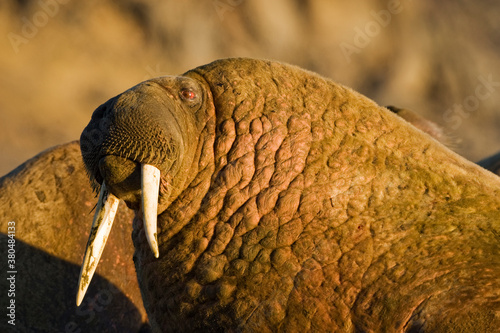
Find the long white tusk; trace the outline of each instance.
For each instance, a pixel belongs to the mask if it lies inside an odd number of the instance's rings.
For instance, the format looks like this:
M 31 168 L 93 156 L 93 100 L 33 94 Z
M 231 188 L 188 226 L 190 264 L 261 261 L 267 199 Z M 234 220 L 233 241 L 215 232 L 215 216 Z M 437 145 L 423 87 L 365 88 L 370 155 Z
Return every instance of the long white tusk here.
M 119 203 L 119 199 L 107 190 L 104 182 L 103 181 L 101 188 L 91 230 L 86 248 L 85 255 L 82 265 L 79 279 L 76 305 L 80 305 L 91 281 L 104 248 L 114 220 Z
M 141 164 L 141 178 L 142 200 L 142 206 L 144 227 L 147 240 L 155 257 L 158 258 L 159 254 L 157 238 L 157 213 L 158 199 L 160 176 L 160 172 L 158 168 L 148 164 Z

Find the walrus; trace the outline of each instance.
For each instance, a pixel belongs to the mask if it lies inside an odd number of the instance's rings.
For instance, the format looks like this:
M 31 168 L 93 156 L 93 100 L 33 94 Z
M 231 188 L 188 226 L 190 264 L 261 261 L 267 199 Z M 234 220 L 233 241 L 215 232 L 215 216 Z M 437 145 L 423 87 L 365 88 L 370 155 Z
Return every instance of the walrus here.
M 240 58 L 219 60 L 177 76 L 155 78 L 136 85 L 97 108 L 80 138 L 83 159 L 90 179 L 100 194 L 81 273 L 77 303 L 82 300 L 109 232 L 119 198 L 136 213 L 133 224 L 134 260 L 143 300 L 154 332 L 232 331 L 253 332 L 292 331 L 395 332 L 493 331 L 500 326 L 500 182 L 498 177 L 458 155 L 396 115 L 355 91 L 309 71 L 278 62 Z

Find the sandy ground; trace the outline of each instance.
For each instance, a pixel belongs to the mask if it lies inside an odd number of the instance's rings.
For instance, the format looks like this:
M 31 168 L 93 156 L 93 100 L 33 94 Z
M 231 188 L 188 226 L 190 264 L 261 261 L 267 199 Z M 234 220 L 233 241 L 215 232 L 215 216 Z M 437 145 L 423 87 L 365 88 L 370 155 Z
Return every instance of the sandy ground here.
M 0 176 L 36 154 L 51 146 L 77 139 L 96 107 L 115 95 L 143 80 L 160 75 L 177 74 L 219 58 L 240 56 L 274 59 L 295 64 L 322 74 L 361 92 L 382 105 L 395 105 L 417 111 L 441 125 L 453 140 L 456 151 L 474 161 L 500 151 L 500 52 L 500 3 L 496 1 L 420 1 L 404 0 L 347 2 L 338 0 L 295 1 L 283 0 L 270 1 L 260 0 L 153 1 L 129 0 L 122 1 L 21 0 L 3 1 L 0 7 L 0 121 Z

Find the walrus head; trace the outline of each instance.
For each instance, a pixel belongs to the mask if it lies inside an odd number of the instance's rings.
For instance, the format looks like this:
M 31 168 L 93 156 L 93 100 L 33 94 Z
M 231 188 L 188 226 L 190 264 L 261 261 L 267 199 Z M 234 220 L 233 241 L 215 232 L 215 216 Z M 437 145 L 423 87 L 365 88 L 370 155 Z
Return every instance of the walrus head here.
M 133 210 L 142 212 L 146 237 L 155 257 L 159 256 L 156 232 L 156 219 L 158 214 L 165 210 L 189 176 L 189 170 L 196 152 L 192 148 L 196 143 L 205 124 L 206 116 L 198 113 L 203 113 L 209 103 L 209 92 L 197 79 L 183 76 L 158 78 L 143 82 L 104 103 L 95 110 L 89 123 L 81 134 L 80 142 L 84 164 L 95 189 L 100 188 L 100 194 L 81 272 L 77 300 L 77 304 L 80 304 L 99 260 L 112 224 L 120 198 Z

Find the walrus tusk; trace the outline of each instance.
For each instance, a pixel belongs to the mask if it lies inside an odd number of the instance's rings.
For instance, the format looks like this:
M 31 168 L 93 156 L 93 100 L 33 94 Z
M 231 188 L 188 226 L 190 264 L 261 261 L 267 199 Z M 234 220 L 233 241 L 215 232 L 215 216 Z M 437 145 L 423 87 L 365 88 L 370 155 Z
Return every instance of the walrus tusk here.
M 159 254 L 157 238 L 157 213 L 158 199 L 160 176 L 160 172 L 158 168 L 148 164 L 141 164 L 141 178 L 142 200 L 142 206 L 143 218 L 145 234 L 151 249 L 155 257 L 158 258 Z
M 119 199 L 107 190 L 104 182 L 103 181 L 101 188 L 99 197 L 89 237 L 86 248 L 85 255 L 82 265 L 79 279 L 76 305 L 80 305 L 87 290 L 103 251 L 115 217 L 119 202 Z

